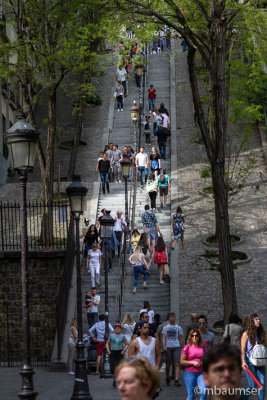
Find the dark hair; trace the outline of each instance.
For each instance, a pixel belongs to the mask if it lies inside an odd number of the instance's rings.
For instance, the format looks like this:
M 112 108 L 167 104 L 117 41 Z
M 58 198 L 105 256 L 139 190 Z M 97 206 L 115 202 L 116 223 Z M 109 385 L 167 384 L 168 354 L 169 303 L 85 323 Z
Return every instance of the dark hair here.
M 144 301 L 143 304 L 145 309 L 146 308 L 148 311 L 151 310 L 151 307 L 149 302 L 148 301 Z
M 105 147 L 103 152 L 105 153 L 109 148 L 109 147 L 108 143 Z
M 91 290 L 92 291 L 93 290 L 97 290 L 97 288 L 96 287 L 92 287 Z
M 151 209 L 150 208 L 149 205 L 145 205 L 144 209 L 147 210 Z
M 230 358 L 234 359 L 241 370 L 241 355 L 240 351 L 236 346 L 230 345 L 226 343 L 219 343 L 221 344 L 216 344 L 211 347 L 204 355 L 202 359 L 202 366 L 203 372 L 209 373 L 208 372 L 211 363 L 212 364 L 213 364 L 217 362 L 221 359 Z
M 150 86 L 151 87 L 153 87 L 152 83 Z
M 141 148 L 145 149 L 144 146 L 140 146 L 140 150 Z
M 161 252 L 165 250 L 165 243 L 163 237 L 160 236 L 158 239 L 158 240 L 155 246 L 155 250 L 159 252 Z
M 167 316 L 167 319 L 168 321 L 170 316 L 175 316 L 177 315 L 173 312 L 169 312 Z
M 135 228 L 132 232 L 133 235 L 136 231 L 139 235 L 140 234 L 138 230 L 136 229 Z
M 203 314 L 202 314 L 197 317 L 197 321 L 200 319 L 205 319 L 206 323 L 207 321 L 207 317 Z
M 231 313 L 228 320 L 229 324 L 233 323 L 238 324 L 239 324 L 241 320 L 240 319 L 238 315 L 233 313 Z
M 155 180 L 155 176 L 151 173 L 148 175 L 148 179 L 151 180 Z
M 176 213 L 180 212 L 182 215 L 182 209 L 179 205 L 176 210 Z
M 99 317 L 99 321 L 101 321 L 105 320 L 105 315 L 104 314 L 100 314 Z
M 155 314 L 154 317 L 155 322 L 159 323 L 160 321 L 160 314 Z
M 118 148 L 118 144 L 114 144 L 114 146 Z
M 144 312 L 140 313 L 139 319 L 141 320 L 144 316 L 146 313 L 147 315 L 147 312 Z
M 261 323 L 259 327 L 257 327 L 255 326 L 254 319 L 258 317 L 258 315 L 256 314 L 252 314 L 251 316 L 250 314 L 249 320 L 247 326 L 247 333 L 249 340 L 254 347 L 256 340 L 256 335 L 257 337 L 257 343 L 260 344 L 264 344 L 265 346 L 265 331 Z
M 163 169 L 162 172 L 165 176 L 166 173 L 166 169 Z

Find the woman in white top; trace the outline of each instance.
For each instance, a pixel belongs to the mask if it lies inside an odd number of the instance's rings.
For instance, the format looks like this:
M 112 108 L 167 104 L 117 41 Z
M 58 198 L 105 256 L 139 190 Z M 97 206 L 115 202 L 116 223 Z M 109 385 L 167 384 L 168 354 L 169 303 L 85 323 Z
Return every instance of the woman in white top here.
M 99 249 L 97 243 L 93 243 L 91 248 L 88 253 L 87 264 L 88 273 L 92 272 L 91 273 L 91 283 L 92 287 L 95 287 L 96 285 L 100 286 L 100 275 L 101 257 L 102 253 Z
M 243 332 L 243 328 L 240 324 L 241 321 L 238 315 L 234 314 L 230 314 L 228 324 L 226 324 L 225 329 L 223 336 L 224 340 L 225 339 L 227 338 L 230 344 L 233 345 L 238 346 L 236 347 L 240 348 L 240 344 L 241 336 Z
M 68 366 L 69 374 L 71 375 L 75 375 L 75 373 L 73 370 L 75 353 L 76 349 L 75 344 L 76 341 L 78 336 L 77 327 L 77 319 L 75 318 L 73 318 L 71 322 L 70 330 L 70 334 L 68 342 L 68 347 L 69 351 L 68 356 Z
M 134 273 L 134 285 L 133 292 L 135 295 L 138 282 L 140 272 L 144 276 L 144 280 L 143 287 L 147 289 L 147 285 L 146 283 L 148 275 L 147 273 L 148 269 L 148 266 L 146 261 L 145 256 L 143 253 L 142 248 L 139 244 L 135 249 L 134 253 L 129 257 L 129 262 L 133 265 Z
M 144 301 L 143 303 L 143 307 L 140 311 L 139 314 L 141 314 L 143 312 L 147 312 L 147 313 L 149 317 L 149 323 L 153 323 L 154 312 L 151 307 L 149 302 L 148 301 Z
M 125 336 L 128 344 L 130 344 L 132 338 L 133 332 L 135 328 L 136 323 L 130 314 L 129 314 L 125 316 L 121 324 L 122 328 L 123 326 Z
M 118 81 L 116 87 L 116 94 L 118 109 L 118 111 L 123 111 L 123 105 L 124 93 L 124 89 L 123 85 L 121 81 Z

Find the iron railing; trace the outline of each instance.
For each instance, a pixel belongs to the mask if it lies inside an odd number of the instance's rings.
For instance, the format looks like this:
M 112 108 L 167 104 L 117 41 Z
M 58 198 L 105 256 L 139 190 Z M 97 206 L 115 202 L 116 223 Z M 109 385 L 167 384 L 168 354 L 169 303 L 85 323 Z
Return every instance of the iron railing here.
M 66 249 L 68 227 L 70 216 L 69 206 L 68 202 L 58 201 L 48 204 L 36 201 L 37 202 L 28 202 L 26 206 L 27 216 L 28 248 L 30 250 L 39 250 L 58 249 L 62 250 Z M 17 202 L 8 202 L 6 203 L 0 202 L 0 251 L 15 251 L 21 249 L 21 221 L 20 204 Z
M 22 335 L 21 328 L 14 319 L 12 309 L 8 303 L 4 301 L 0 306 L 3 311 L 2 313 L 3 319 L 1 322 L 0 339 L 0 367 L 15 367 L 21 366 L 22 361 L 22 349 L 21 345 L 22 341 Z M 44 366 L 49 365 L 53 347 L 54 337 L 47 337 L 46 332 L 49 330 L 44 327 L 42 337 L 37 339 L 33 332 L 31 332 L 32 341 L 31 342 L 31 361 L 33 366 Z M 31 331 L 35 330 L 32 326 Z
M 61 358 L 62 347 L 64 336 L 64 332 L 66 321 L 68 302 L 69 292 L 72 278 L 74 261 L 75 257 L 75 246 L 74 223 L 74 216 L 71 214 L 68 233 L 66 253 L 65 259 L 65 263 L 63 275 L 57 291 L 56 298 L 56 319 L 57 341 L 57 358 L 59 362 Z

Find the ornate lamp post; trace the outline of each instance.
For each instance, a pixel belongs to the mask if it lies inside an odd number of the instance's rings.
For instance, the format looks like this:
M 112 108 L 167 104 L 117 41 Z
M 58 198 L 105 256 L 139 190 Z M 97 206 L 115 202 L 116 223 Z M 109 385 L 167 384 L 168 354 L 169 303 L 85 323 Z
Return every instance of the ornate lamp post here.
M 132 122 L 134 123 L 134 140 L 135 154 L 137 154 L 137 123 L 139 120 L 139 109 L 136 104 L 136 101 L 134 100 L 133 104 L 130 110 Z
M 38 132 L 26 120 L 23 112 L 19 112 L 17 121 L 7 132 L 7 143 L 9 147 L 11 156 L 11 160 L 13 167 L 20 175 L 21 200 L 20 208 L 21 216 L 21 274 L 22 296 L 22 341 L 23 353 L 22 368 L 20 373 L 22 377 L 22 388 L 18 395 L 19 399 L 30 400 L 34 400 L 38 394 L 34 390 L 33 379 L 34 371 L 31 364 L 30 343 L 30 326 L 29 303 L 28 273 L 27 256 L 28 247 L 27 228 L 26 192 L 26 185 L 28 172 L 32 172 L 35 160 L 38 136 Z
M 100 222 L 101 230 L 101 238 L 103 242 L 104 262 L 105 284 L 105 337 L 104 335 L 105 343 L 108 339 L 109 333 L 109 315 L 108 292 L 108 241 L 112 236 L 113 229 L 115 221 L 110 215 L 110 211 L 106 209 L 106 215 L 102 217 Z M 112 376 L 110 370 L 110 364 L 109 357 L 106 350 L 106 346 L 104 346 L 102 358 L 101 363 L 100 374 L 100 378 L 111 378 Z
M 75 180 L 67 187 L 66 192 L 70 200 L 71 207 L 71 211 L 74 215 L 76 228 L 76 259 L 77 281 L 77 310 L 78 332 L 78 341 L 76 345 L 77 355 L 75 361 L 75 381 L 71 400 L 92 400 L 89 389 L 86 367 L 86 359 L 84 356 L 84 348 L 82 324 L 82 304 L 81 281 L 81 274 L 80 251 L 79 227 L 80 217 L 83 214 L 85 206 L 85 198 L 88 190 L 79 179 Z
M 128 193 L 127 184 L 130 173 L 130 168 L 132 163 L 131 160 L 127 159 L 123 159 L 121 162 L 122 170 L 123 177 L 125 182 L 125 214 L 127 226 L 129 225 L 129 218 L 128 201 Z

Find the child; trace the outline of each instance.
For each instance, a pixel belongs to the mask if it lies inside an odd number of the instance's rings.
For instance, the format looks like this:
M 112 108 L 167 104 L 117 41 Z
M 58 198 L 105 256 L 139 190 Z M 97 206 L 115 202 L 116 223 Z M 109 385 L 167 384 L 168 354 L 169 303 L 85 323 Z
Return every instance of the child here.
M 133 253 L 135 249 L 139 242 L 141 234 L 140 236 L 140 234 L 138 230 L 136 229 L 134 229 L 132 233 L 131 242 L 132 247 L 132 251 Z
M 92 287 L 95 287 L 96 285 L 100 286 L 100 269 L 102 252 L 98 249 L 98 245 L 97 243 L 93 243 L 91 248 L 88 253 L 87 264 L 88 273 L 90 273 L 90 269 L 91 271 L 91 283 Z
M 150 140 L 150 124 L 149 122 L 150 116 L 146 116 L 146 121 L 144 125 L 144 134 L 146 138 L 146 143 L 150 145 L 151 145 Z
M 92 296 L 91 295 L 91 291 L 89 290 L 86 291 L 85 299 L 84 308 L 86 309 L 86 313 L 87 313 L 89 309 L 89 312 L 91 312 L 92 306 L 93 305 L 91 301 L 93 300 Z
M 106 343 L 106 348 L 107 352 L 110 357 L 110 361 L 111 373 L 114 374 L 115 369 L 122 359 L 128 347 L 128 343 L 125 335 L 121 333 L 122 328 L 120 324 L 116 323 L 114 326 L 114 333 L 111 333 Z M 116 387 L 116 380 L 113 380 L 113 387 Z
M 152 48 L 151 54 L 153 55 L 157 54 L 157 52 L 155 48 Z

